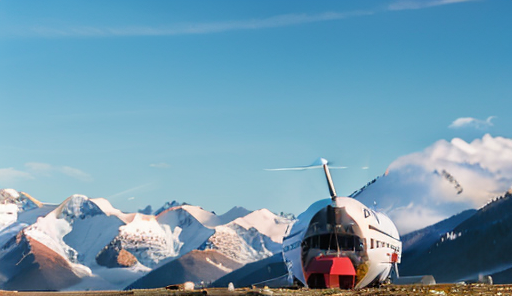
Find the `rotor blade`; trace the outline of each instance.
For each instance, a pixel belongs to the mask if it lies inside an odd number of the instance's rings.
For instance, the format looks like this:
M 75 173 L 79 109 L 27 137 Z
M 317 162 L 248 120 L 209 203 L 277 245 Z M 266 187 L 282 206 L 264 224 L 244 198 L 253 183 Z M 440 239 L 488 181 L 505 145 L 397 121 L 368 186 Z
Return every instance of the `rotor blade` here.
M 349 167 L 344 166 L 328 166 L 330 170 L 331 169 L 345 169 Z
M 318 165 L 314 166 L 303 166 L 299 167 L 281 168 L 269 169 L 265 169 L 263 170 L 270 171 L 285 171 L 302 170 L 313 169 L 322 168 L 322 166 L 321 165 Z

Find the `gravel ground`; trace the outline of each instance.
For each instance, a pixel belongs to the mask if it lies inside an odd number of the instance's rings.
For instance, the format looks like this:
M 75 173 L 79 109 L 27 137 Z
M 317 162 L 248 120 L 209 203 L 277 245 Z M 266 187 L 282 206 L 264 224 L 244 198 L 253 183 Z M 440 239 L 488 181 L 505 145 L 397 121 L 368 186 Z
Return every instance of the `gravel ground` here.
M 123 291 L 72 292 L 24 292 L 0 291 L 0 296 L 46 296 L 50 295 L 67 296 L 76 296 L 80 295 L 93 296 L 91 295 L 106 296 L 137 295 L 143 296 L 150 295 L 172 295 L 176 296 L 195 295 L 199 296 L 204 295 L 252 295 L 283 296 L 287 295 L 300 296 L 330 296 L 338 295 L 342 296 L 369 295 L 460 295 L 508 295 L 512 296 L 512 285 L 495 285 L 475 284 L 465 285 L 443 284 L 429 286 L 415 285 L 389 285 L 378 288 L 371 288 L 356 290 L 344 290 L 334 289 L 320 290 L 300 289 L 296 290 L 282 289 L 266 289 L 262 288 L 250 289 L 236 289 L 233 291 L 219 288 L 189 291 L 179 290 L 155 289 Z

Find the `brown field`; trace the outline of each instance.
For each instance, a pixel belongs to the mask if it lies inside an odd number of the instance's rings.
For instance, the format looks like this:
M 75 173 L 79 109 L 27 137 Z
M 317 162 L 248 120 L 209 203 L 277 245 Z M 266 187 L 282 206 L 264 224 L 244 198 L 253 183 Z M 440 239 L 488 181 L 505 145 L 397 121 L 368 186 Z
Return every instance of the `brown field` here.
M 156 289 L 121 291 L 70 292 L 28 292 L 0 291 L 0 296 L 46 296 L 51 295 L 66 296 L 91 295 L 106 296 L 135 295 L 147 296 L 145 295 L 172 295 L 176 296 L 187 295 L 220 295 L 264 295 L 281 296 L 288 295 L 305 296 L 344 295 L 348 296 L 363 295 L 469 295 L 512 295 L 512 285 L 497 285 L 475 284 L 465 285 L 447 284 L 429 285 L 428 286 L 418 285 L 389 285 L 378 288 L 371 288 L 356 290 L 344 290 L 332 289 L 320 290 L 300 289 L 296 290 L 284 289 L 265 289 L 261 288 L 249 289 L 235 289 L 235 291 L 229 291 L 223 288 L 205 289 L 200 289 L 192 291 L 174 290 L 169 290 L 164 288 Z

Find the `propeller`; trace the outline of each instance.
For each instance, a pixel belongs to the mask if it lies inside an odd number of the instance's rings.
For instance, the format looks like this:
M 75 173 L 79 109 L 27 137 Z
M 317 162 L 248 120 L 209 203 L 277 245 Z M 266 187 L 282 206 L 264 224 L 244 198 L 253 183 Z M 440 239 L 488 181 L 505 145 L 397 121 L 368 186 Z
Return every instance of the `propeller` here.
M 329 169 L 344 169 L 348 167 L 332 167 L 328 166 L 329 162 L 325 159 L 323 158 L 319 158 L 309 166 L 302 166 L 286 168 L 269 169 L 265 169 L 265 170 L 270 171 L 282 171 L 301 170 L 321 168 L 323 168 L 325 174 L 329 189 L 332 200 L 334 201 L 337 195 L 332 180 Z
M 328 165 L 330 162 L 327 160 L 323 158 L 319 158 L 310 165 L 306 166 L 299 166 L 295 167 L 283 168 L 265 169 L 265 170 L 270 171 L 286 171 L 301 170 L 314 169 L 323 168 L 324 165 Z M 329 169 L 345 169 L 349 167 L 343 166 L 329 166 Z

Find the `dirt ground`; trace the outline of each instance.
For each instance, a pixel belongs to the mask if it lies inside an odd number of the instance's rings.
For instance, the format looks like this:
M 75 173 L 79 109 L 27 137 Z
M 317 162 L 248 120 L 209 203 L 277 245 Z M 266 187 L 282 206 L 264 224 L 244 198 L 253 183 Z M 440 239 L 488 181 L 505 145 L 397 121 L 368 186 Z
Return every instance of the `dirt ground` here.
M 443 284 L 429 286 L 417 285 L 390 285 L 377 288 L 372 288 L 356 290 L 340 290 L 336 289 L 318 290 L 301 289 L 297 290 L 281 289 L 266 289 L 262 288 L 248 289 L 236 289 L 232 291 L 217 288 L 213 289 L 206 289 L 190 291 L 178 290 L 169 290 L 164 288 L 156 289 L 121 291 L 71 292 L 28 292 L 0 291 L 0 296 L 46 296 L 50 295 L 67 296 L 74 296 L 83 295 L 90 296 L 94 295 L 103 296 L 138 295 L 144 296 L 148 295 L 172 295 L 176 296 L 195 295 L 199 296 L 206 295 L 263 295 L 282 296 L 286 295 L 303 296 L 321 296 L 338 295 L 342 296 L 369 295 L 471 295 L 508 295 L 512 296 L 512 285 L 495 285 L 475 284 L 465 285 Z

